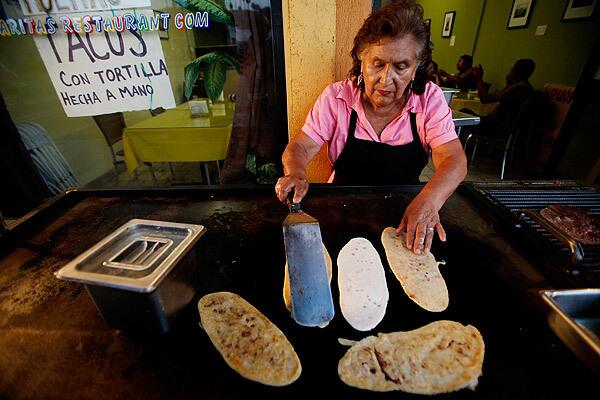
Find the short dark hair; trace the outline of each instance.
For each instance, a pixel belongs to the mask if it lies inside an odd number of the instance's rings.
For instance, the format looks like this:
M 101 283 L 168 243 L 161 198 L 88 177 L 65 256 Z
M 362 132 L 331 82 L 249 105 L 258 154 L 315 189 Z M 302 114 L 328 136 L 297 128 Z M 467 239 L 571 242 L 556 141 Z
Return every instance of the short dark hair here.
M 472 56 L 465 54 L 459 57 L 459 58 L 463 59 L 464 62 L 467 67 L 470 68 L 473 66 L 473 60 Z
M 354 39 L 354 43 L 351 53 L 353 64 L 348 77 L 357 84 L 361 71 L 361 62 L 359 55 L 367 45 L 379 42 L 383 38 L 395 38 L 411 34 L 419 46 L 417 54 L 418 66 L 411 89 L 417 94 L 423 94 L 427 80 L 426 69 L 432 53 L 432 46 L 429 28 L 423 21 L 423 8 L 413 0 L 394 0 L 387 5 L 373 12 L 365 21 Z M 358 87 L 364 92 L 364 82 Z
M 512 69 L 514 74 L 518 79 L 523 80 L 528 80 L 533 73 L 535 69 L 535 62 L 530 59 L 518 59 L 515 63 Z

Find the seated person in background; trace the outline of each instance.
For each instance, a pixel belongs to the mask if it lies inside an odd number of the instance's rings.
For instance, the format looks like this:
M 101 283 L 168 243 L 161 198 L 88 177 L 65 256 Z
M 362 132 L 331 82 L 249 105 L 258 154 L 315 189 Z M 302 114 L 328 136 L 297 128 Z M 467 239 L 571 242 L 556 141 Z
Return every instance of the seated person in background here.
M 427 80 L 432 82 L 439 86 L 441 86 L 441 80 L 439 74 L 438 64 L 432 60 L 431 60 L 428 66 L 426 71 L 427 75 Z
M 493 113 L 486 117 L 482 117 L 479 129 L 479 134 L 494 137 L 500 137 L 507 136 L 523 104 L 534 91 L 532 86 L 528 80 L 534 71 L 535 67 L 535 62 L 530 59 L 519 59 L 515 63 L 509 70 L 506 76 L 506 87 L 493 93 L 488 93 L 489 85 L 483 81 L 483 68 L 480 66 L 473 68 L 480 102 L 485 103 L 499 102 L 498 106 Z
M 458 70 L 456 74 L 452 75 L 440 68 L 440 75 L 442 78 L 442 86 L 449 87 L 454 87 L 460 89 L 461 91 L 476 90 L 475 78 L 473 72 L 473 58 L 469 55 L 464 54 L 459 58 L 456 65 Z

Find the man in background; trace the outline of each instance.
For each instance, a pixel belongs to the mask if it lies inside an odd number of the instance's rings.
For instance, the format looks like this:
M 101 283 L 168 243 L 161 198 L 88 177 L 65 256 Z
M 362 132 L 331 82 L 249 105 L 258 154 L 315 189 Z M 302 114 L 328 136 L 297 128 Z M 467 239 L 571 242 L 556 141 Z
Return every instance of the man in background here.
M 442 85 L 446 87 L 451 87 L 460 89 L 462 91 L 474 90 L 476 87 L 473 66 L 473 58 L 469 55 L 466 54 L 459 57 L 456 65 L 458 70 L 456 74 L 452 75 L 442 69 L 439 70 L 442 81 Z
M 519 59 L 515 63 L 509 70 L 506 76 L 506 87 L 489 94 L 489 87 L 491 86 L 483 81 L 483 68 L 480 66 L 473 68 L 473 73 L 475 80 L 479 98 L 482 103 L 488 103 L 499 102 L 498 106 L 493 113 L 486 117 L 482 117 L 479 129 L 479 134 L 492 137 L 502 137 L 507 135 L 510 131 L 517 116 L 524 102 L 530 97 L 533 92 L 533 88 L 529 80 L 535 69 L 535 62 L 530 59 Z

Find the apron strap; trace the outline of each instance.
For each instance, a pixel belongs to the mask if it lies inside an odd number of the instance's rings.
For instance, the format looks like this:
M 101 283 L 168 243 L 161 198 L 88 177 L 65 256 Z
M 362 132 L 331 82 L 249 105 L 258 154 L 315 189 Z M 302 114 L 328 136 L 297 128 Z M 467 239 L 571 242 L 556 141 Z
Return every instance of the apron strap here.
M 353 108 L 351 113 L 350 120 L 350 121 L 348 133 L 348 139 L 346 140 L 350 140 L 350 138 L 355 139 L 355 134 L 354 136 L 356 126 L 357 118 L 358 117 L 357 113 Z
M 417 128 L 416 119 L 416 114 L 411 112 L 410 113 L 410 118 L 411 128 L 413 139 L 414 140 L 419 143 L 421 142 L 420 136 L 419 136 Z

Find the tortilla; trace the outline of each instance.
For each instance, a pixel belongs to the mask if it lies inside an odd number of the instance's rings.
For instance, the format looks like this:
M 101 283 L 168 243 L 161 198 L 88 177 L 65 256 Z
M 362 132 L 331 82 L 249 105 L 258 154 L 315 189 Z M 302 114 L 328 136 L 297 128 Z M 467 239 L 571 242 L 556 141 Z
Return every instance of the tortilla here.
M 342 358 L 338 365 L 338 373 L 342 381 L 350 386 L 380 392 L 397 390 L 418 394 L 435 394 L 451 392 L 467 387 L 473 389 L 477 386 L 479 376 L 481 376 L 484 356 L 484 341 L 476 327 L 451 321 L 437 321 L 415 330 L 406 332 L 382 333 L 377 336 L 370 336 L 353 345 Z
M 229 366 L 245 378 L 267 385 L 276 386 L 282 386 L 290 384 L 296 380 L 301 374 L 301 366 L 300 361 L 293 347 L 278 327 L 253 306 L 236 294 L 227 292 L 219 292 L 206 295 L 199 300 L 198 307 L 202 326 L 215 346 Z
M 383 232 L 381 238 L 388 262 L 394 274 L 400 282 L 405 293 L 417 304 L 428 311 L 435 312 L 442 312 L 448 307 L 449 301 L 448 290 L 445 281 L 440 272 L 438 266 L 442 262 L 437 262 L 430 252 L 417 255 L 406 247 L 406 234 L 402 233 L 397 237 L 395 227 L 386 227 Z
M 362 331 L 368 331 L 378 325 L 385 315 L 389 294 L 385 277 L 385 273 L 382 262 L 377 251 L 366 238 L 353 238 L 342 249 L 337 257 L 338 275 L 338 284 L 340 296 L 340 307 L 345 320 L 355 329 Z
M 291 294 L 290 289 L 289 278 L 288 265 L 286 260 L 284 269 L 285 269 L 284 277 L 283 292 L 283 297 L 286 308 L 291 312 Z M 332 275 L 332 260 L 324 244 L 323 245 L 323 249 L 325 257 L 326 265 L 329 283 L 331 283 Z

